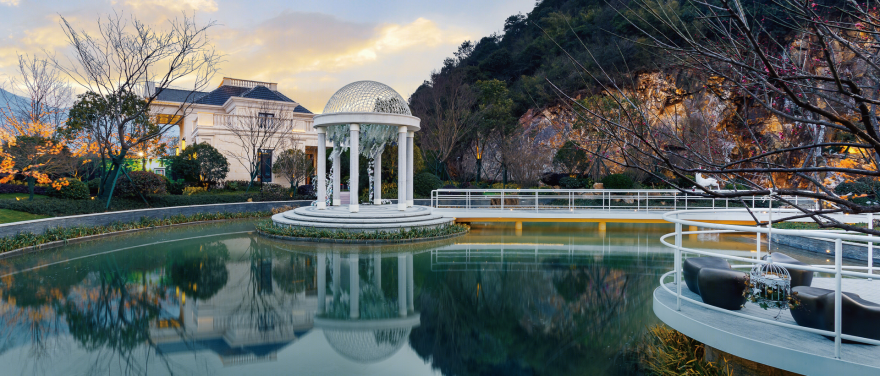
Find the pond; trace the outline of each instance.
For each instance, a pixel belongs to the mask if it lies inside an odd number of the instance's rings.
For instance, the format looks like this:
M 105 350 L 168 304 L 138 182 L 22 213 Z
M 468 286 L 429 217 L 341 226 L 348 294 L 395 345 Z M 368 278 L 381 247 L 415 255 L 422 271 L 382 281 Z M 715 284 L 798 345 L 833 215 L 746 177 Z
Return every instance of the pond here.
M 185 226 L 117 235 L 0 260 L 0 375 L 169 374 L 196 375 L 264 375 L 287 374 L 330 375 L 402 375 L 539 374 L 622 375 L 631 373 L 625 351 L 649 326 L 659 323 L 652 311 L 652 293 L 662 274 L 672 268 L 672 254 L 658 242 L 661 235 L 673 230 L 672 225 L 612 224 L 601 234 L 595 224 L 527 224 L 521 232 L 505 224 L 474 224 L 470 235 L 436 242 L 393 246 L 352 246 L 283 242 L 254 235 L 252 221 L 239 221 Z M 755 246 L 746 238 L 705 236 L 686 240 L 687 245 L 749 252 Z M 827 260 L 800 254 L 814 264 Z

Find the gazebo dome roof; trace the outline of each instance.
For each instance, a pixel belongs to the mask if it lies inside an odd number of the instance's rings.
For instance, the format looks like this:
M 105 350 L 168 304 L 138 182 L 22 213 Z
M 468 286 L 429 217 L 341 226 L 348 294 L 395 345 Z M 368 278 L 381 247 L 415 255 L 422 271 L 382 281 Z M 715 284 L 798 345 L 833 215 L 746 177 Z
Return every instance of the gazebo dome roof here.
M 358 81 L 349 84 L 341 88 L 332 96 L 323 110 L 323 114 L 356 112 L 365 113 L 384 113 L 408 115 L 412 115 L 406 101 L 402 96 L 389 86 L 375 81 Z
M 339 354 L 351 360 L 363 363 L 372 363 L 386 359 L 396 353 L 406 343 L 411 331 L 411 327 L 395 328 L 369 330 L 324 330 L 325 337 L 332 348 Z

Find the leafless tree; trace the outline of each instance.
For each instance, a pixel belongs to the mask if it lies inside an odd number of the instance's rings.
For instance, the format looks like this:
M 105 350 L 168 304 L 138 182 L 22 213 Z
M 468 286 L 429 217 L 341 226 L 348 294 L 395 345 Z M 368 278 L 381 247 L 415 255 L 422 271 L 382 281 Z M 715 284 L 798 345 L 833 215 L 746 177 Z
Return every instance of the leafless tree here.
M 206 32 L 216 23 L 197 24 L 194 18 L 186 15 L 169 20 L 166 25 L 155 28 L 140 21 L 136 18 L 114 13 L 97 21 L 99 32 L 93 33 L 78 29 L 62 16 L 61 26 L 74 52 L 72 56 L 60 58 L 50 54 L 51 61 L 87 91 L 76 104 L 82 105 L 73 124 L 79 126 L 71 133 L 88 133 L 94 137 L 102 151 L 108 155 L 112 163 L 109 175 L 105 173 L 104 195 L 109 195 L 129 151 L 139 145 L 159 138 L 172 128 L 177 127 L 180 120 L 188 113 L 197 91 L 206 87 L 216 72 L 221 57 L 215 50 Z M 179 106 L 168 113 L 155 113 L 155 108 L 151 106 L 163 89 L 189 82 L 190 95 Z
M 880 232 L 840 223 L 828 214 L 880 212 L 878 203 L 835 193 L 836 184 L 862 179 L 874 187 L 880 143 L 877 106 L 880 102 L 880 54 L 875 53 L 880 37 L 880 17 L 875 9 L 877 2 L 836 2 L 830 5 L 798 0 L 776 0 L 766 6 L 744 7 L 738 0 L 701 1 L 691 0 L 681 3 L 689 8 L 687 21 L 679 17 L 683 12 L 675 4 L 640 1 L 620 5 L 619 15 L 640 31 L 659 57 L 666 60 L 667 69 L 683 71 L 705 86 L 686 89 L 680 99 L 683 103 L 697 96 L 708 96 L 707 103 L 722 101 L 731 105 L 720 113 L 684 105 L 671 112 L 685 112 L 687 116 L 672 116 L 653 107 L 632 90 L 638 83 L 615 81 L 610 71 L 592 71 L 572 58 L 579 70 L 599 83 L 607 100 L 613 101 L 612 110 L 600 110 L 557 90 L 583 118 L 604 135 L 615 152 L 608 155 L 596 155 L 612 163 L 650 173 L 681 190 L 697 186 L 693 174 L 700 173 L 743 188 L 733 192 L 712 191 L 699 186 L 702 195 L 735 198 L 770 195 L 801 212 L 777 221 L 808 217 L 820 225 L 876 234 Z M 822 206 L 806 206 L 784 200 L 783 194 L 819 199 Z
M 434 155 L 424 155 L 426 161 L 437 161 L 437 166 L 428 166 L 434 173 L 442 178 L 448 178 L 448 172 L 446 168 L 457 146 L 477 120 L 473 111 L 476 100 L 476 93 L 466 82 L 464 74 L 458 71 L 448 75 L 432 74 L 430 81 L 426 81 L 409 100 L 414 115 L 421 119 L 421 131 L 416 133 L 423 154 L 430 153 Z
M 501 139 L 499 146 L 500 151 L 498 161 L 500 165 L 504 155 L 510 156 L 515 155 L 515 160 L 507 164 L 507 168 L 511 179 L 525 188 L 536 186 L 540 180 L 542 174 L 548 171 L 552 164 L 552 153 L 551 149 L 535 140 L 534 136 L 519 130 L 508 137 Z
M 224 152 L 231 158 L 239 162 L 249 174 L 248 191 L 261 172 L 261 155 L 270 154 L 286 149 L 290 141 L 290 136 L 294 127 L 294 112 L 289 103 L 274 101 L 260 101 L 256 107 L 250 107 L 239 110 L 237 115 L 231 115 L 223 117 L 219 125 L 231 134 L 230 142 L 233 146 Z M 271 164 L 267 167 L 271 170 Z
M 294 194 L 301 183 L 305 183 L 308 177 L 314 173 L 313 160 L 300 148 L 302 144 L 299 136 L 295 133 L 291 133 L 288 142 L 289 148 L 279 155 L 277 161 L 275 161 L 272 167 L 274 172 L 287 178 L 290 184 L 290 188 L 294 190 Z
M 25 55 L 18 55 L 18 62 L 19 75 L 13 78 L 3 87 L 2 98 L 6 104 L 0 109 L 0 125 L 5 133 L 12 138 L 23 135 L 36 135 L 44 137 L 54 136 L 56 131 L 64 122 L 73 98 L 72 90 L 67 81 L 60 76 L 58 69 L 48 61 Z

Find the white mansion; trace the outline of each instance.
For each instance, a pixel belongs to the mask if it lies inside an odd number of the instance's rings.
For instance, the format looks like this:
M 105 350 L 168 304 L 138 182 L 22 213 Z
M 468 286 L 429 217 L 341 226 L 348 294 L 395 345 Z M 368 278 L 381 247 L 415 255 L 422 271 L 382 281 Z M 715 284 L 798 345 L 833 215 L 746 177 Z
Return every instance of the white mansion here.
M 278 91 L 276 83 L 262 82 L 229 78 L 223 78 L 222 82 L 215 90 L 208 92 L 197 92 L 168 88 L 160 88 L 152 107 L 153 113 L 164 114 L 175 113 L 184 101 L 189 101 L 189 109 L 183 118 L 176 117 L 174 121 L 180 128 L 180 148 L 197 143 L 205 142 L 210 144 L 226 156 L 238 153 L 242 147 L 232 131 L 224 126 L 245 117 L 275 118 L 284 121 L 289 121 L 299 149 L 304 150 L 313 160 L 317 152 L 317 134 L 312 125 L 314 114 L 298 103 Z M 290 184 L 285 177 L 271 174 L 271 166 L 275 157 L 284 150 L 268 150 L 260 150 L 261 172 L 258 180 L 286 185 Z M 238 161 L 228 157 L 230 170 L 226 180 L 249 180 L 248 170 Z M 164 173 L 160 169 L 154 168 L 155 172 Z M 279 137 L 291 137 L 289 133 Z

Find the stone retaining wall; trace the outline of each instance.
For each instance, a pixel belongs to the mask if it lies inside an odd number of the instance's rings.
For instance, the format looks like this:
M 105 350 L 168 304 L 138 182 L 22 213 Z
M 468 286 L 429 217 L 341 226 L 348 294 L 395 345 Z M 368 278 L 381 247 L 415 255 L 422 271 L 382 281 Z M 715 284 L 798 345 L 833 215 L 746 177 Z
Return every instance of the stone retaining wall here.
M 0 237 L 13 235 L 23 232 L 30 232 L 36 234 L 40 234 L 51 228 L 83 226 L 96 226 L 107 225 L 117 222 L 135 222 L 144 217 L 156 219 L 179 215 L 191 215 L 203 213 L 228 213 L 247 212 L 270 211 L 275 208 L 287 206 L 296 207 L 311 205 L 311 200 L 248 202 L 185 206 L 98 213 L 41 219 L 28 221 L 0 224 Z
M 772 242 L 791 247 L 831 256 L 835 256 L 835 246 L 833 241 L 823 239 L 797 236 L 772 234 Z M 844 241 L 842 245 L 843 258 L 863 261 L 867 261 L 868 257 L 868 250 L 867 245 Z M 873 257 L 876 264 L 880 259 L 880 244 L 875 244 Z

